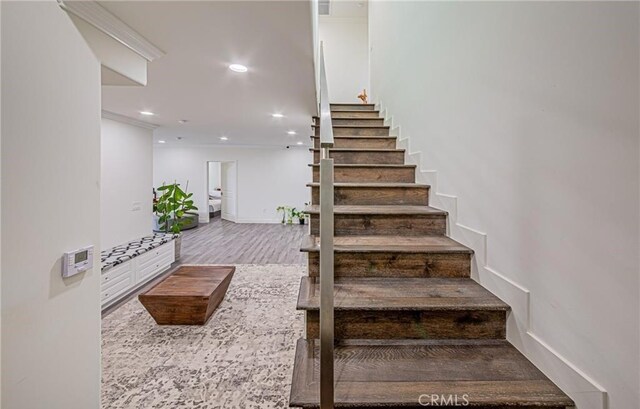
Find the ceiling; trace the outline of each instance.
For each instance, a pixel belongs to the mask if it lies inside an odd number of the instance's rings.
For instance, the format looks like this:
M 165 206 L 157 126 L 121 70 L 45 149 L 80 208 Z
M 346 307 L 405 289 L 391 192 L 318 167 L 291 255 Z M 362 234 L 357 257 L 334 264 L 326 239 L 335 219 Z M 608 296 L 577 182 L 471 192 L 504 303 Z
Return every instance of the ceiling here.
M 212 145 L 265 145 L 276 146 L 295 145 L 298 141 L 309 144 L 311 118 L 315 113 L 315 96 L 310 1 L 219 1 L 197 2 L 173 1 L 103 2 L 99 3 L 167 54 L 148 64 L 148 83 L 146 87 L 103 86 L 103 110 L 160 125 L 154 132 L 154 140 L 164 140 L 167 144 Z M 248 73 L 237 73 L 227 69 L 232 62 L 248 66 Z M 154 116 L 142 116 L 139 111 L 152 111 Z M 284 118 L 273 118 L 272 113 L 282 113 Z M 287 131 L 296 131 L 297 135 L 288 135 Z M 188 121 L 183 124 L 178 123 L 183 119 Z M 220 140 L 224 135 L 228 141 Z

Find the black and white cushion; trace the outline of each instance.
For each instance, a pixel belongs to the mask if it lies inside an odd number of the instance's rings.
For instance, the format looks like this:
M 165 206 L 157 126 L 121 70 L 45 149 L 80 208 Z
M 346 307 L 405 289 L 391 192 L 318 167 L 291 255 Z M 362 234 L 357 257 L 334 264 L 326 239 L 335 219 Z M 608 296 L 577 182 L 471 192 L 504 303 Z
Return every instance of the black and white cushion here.
M 153 235 L 143 237 L 143 238 L 126 243 L 101 252 L 102 272 L 130 260 L 135 257 L 145 253 L 166 243 L 179 237 L 179 234 L 154 233 Z

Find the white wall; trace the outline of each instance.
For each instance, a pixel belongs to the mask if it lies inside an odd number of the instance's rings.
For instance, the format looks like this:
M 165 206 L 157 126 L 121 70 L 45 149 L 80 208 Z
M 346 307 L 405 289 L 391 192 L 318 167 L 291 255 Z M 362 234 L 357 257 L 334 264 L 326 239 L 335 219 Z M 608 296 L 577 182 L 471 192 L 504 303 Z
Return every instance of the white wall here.
M 319 40 L 323 42 L 328 85 L 331 102 L 361 102 L 357 97 L 365 88 L 369 94 L 369 79 L 368 26 L 366 18 L 340 18 L 319 16 Z
M 189 180 L 189 191 L 194 193 L 195 204 L 199 209 L 201 221 L 208 220 L 208 208 L 206 178 L 207 172 L 207 161 L 237 161 L 238 188 L 237 195 L 237 221 L 252 223 L 276 223 L 282 220 L 275 210 L 278 205 L 289 205 L 301 208 L 310 200 L 310 191 L 305 185 L 311 181 L 311 171 L 307 164 L 311 162 L 311 154 L 307 149 L 295 148 L 288 149 L 280 148 L 219 147 L 186 147 L 154 146 L 154 186 L 161 186 L 163 182 L 170 183 L 176 180 L 184 186 Z
M 103 250 L 152 233 L 152 199 L 153 175 L 152 130 L 108 119 L 103 117 L 101 131 L 101 244 Z
M 401 138 L 409 137 L 409 151 L 418 152 L 425 179 L 437 184 L 436 191 L 458 197 L 436 195 L 433 201 L 452 210 L 454 237 L 475 246 L 480 280 L 509 303 L 531 302 L 521 309 L 518 304 L 510 321 L 509 338 L 580 402 L 578 408 L 603 407 L 598 385 L 608 391 L 610 409 L 637 408 L 639 377 L 639 277 L 638 273 L 639 171 L 638 77 L 639 69 L 638 4 L 599 2 L 468 3 L 370 2 L 371 78 L 374 96 L 393 118 L 393 124 L 401 126 Z M 485 232 L 488 245 L 486 259 L 481 245 L 486 237 L 476 232 Z M 585 379 L 595 393 L 577 386 Z
M 40 2 L 2 2 L 2 186 L 2 284 L 1 311 L 3 327 L 11 330 L 2 332 L 2 406 L 6 409 L 96 409 L 100 407 L 100 345 L 99 258 L 94 269 L 75 277 L 63 280 L 61 276 L 61 258 L 63 253 L 89 244 L 99 248 L 100 116 L 100 65 L 67 16 L 54 1 Z

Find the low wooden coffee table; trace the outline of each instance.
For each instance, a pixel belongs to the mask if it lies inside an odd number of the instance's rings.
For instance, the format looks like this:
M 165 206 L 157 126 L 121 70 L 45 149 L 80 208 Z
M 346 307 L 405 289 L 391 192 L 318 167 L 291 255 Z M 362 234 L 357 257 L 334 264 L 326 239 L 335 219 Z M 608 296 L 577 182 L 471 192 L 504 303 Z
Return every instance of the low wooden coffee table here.
M 227 266 L 185 265 L 180 267 L 173 273 L 162 281 L 144 293 L 139 295 L 139 300 L 159 325 L 204 325 L 224 298 L 236 268 Z

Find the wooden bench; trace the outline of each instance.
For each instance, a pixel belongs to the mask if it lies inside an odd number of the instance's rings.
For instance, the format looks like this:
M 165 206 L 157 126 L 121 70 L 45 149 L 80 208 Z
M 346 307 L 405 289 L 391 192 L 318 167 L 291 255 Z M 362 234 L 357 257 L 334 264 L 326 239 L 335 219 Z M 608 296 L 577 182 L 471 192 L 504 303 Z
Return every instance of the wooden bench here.
M 217 266 L 185 265 L 178 268 L 175 272 L 146 292 L 139 295 L 139 300 L 159 325 L 204 325 L 224 298 L 236 268 L 229 266 Z

